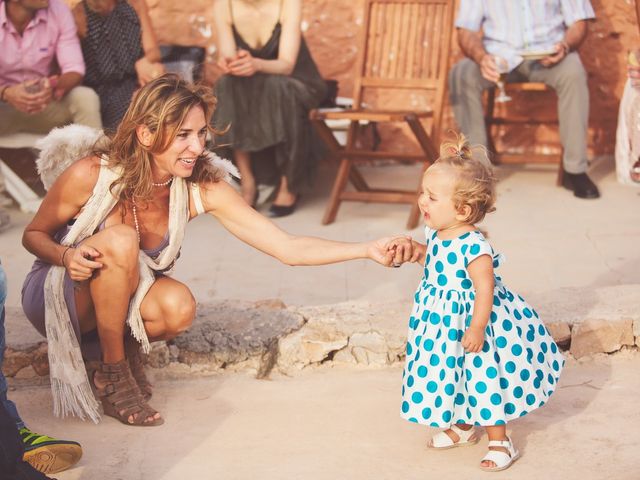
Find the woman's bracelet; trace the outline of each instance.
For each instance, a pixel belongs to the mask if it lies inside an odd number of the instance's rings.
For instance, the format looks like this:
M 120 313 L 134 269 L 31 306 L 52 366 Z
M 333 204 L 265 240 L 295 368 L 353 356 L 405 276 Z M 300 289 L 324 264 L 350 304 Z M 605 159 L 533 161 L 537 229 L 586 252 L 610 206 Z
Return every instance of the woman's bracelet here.
M 67 246 L 64 251 L 61 257 L 61 260 L 62 266 L 66 268 L 66 266 L 64 262 L 65 256 L 70 249 L 73 247 L 71 246 Z

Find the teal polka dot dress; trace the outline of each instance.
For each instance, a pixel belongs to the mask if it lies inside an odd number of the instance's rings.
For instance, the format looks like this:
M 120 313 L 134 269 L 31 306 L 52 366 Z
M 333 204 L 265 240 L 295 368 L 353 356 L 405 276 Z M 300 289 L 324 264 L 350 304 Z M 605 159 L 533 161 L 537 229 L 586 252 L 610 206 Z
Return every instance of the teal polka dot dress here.
M 476 231 L 466 233 L 452 240 L 439 240 L 436 231 L 427 229 L 427 253 L 423 278 L 417 290 L 410 320 L 403 378 L 401 416 L 410 421 L 435 427 L 448 427 L 455 422 L 485 426 L 499 425 L 524 415 L 545 404 L 555 389 L 565 360 L 556 344 L 533 308 L 526 303 L 523 298 L 506 288 L 496 275 L 492 312 L 486 328 L 483 349 L 478 353 L 466 353 L 461 343 L 466 328 L 470 325 L 474 303 L 474 288 L 466 267 L 480 255 L 490 255 L 495 269 L 503 260 L 502 255 L 495 255 L 491 247 L 480 232 Z

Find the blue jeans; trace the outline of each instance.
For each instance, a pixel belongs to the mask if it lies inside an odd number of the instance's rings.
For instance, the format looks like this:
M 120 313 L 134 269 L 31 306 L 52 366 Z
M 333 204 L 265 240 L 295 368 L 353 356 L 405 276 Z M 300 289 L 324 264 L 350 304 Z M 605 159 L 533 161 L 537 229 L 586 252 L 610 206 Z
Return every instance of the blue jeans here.
M 15 421 L 19 429 L 25 426 L 17 411 L 15 404 L 7 398 L 7 383 L 2 371 L 2 366 L 6 344 L 5 337 L 5 328 L 4 324 L 5 320 L 5 310 L 4 306 L 7 294 L 7 288 L 6 275 L 0 262 L 0 401 L 11 416 Z

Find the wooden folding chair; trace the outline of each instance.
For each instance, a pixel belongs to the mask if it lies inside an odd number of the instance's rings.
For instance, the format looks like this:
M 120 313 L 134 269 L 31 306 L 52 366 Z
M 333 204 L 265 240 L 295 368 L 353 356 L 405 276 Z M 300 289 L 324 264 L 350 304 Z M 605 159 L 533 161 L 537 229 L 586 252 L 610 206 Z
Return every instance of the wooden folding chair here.
M 438 143 L 449 63 L 450 48 L 453 20 L 454 0 L 365 0 L 364 23 L 361 31 L 359 53 L 354 80 L 353 110 L 335 112 L 311 111 L 310 118 L 335 157 L 340 160 L 338 171 L 322 223 L 327 224 L 334 222 L 341 201 L 353 201 L 408 204 L 412 205 L 407 227 L 414 228 L 418 222 L 417 189 L 407 190 L 377 189 L 369 186 L 356 166 L 358 162 L 385 159 L 420 162 L 426 167 L 438 157 Z M 363 121 L 406 124 L 415 137 L 421 152 L 417 154 L 371 150 L 358 146 L 358 124 Z M 379 110 L 363 104 L 364 92 L 398 89 L 429 92 L 433 99 L 430 110 L 422 111 L 392 110 Z M 325 121 L 345 119 L 350 121 L 346 144 L 343 148 L 335 139 Z M 425 129 L 421 120 L 430 120 L 429 133 Z M 356 191 L 345 190 L 349 179 Z
M 502 152 L 497 150 L 493 139 L 496 127 L 507 125 L 551 125 L 558 126 L 558 118 L 550 119 L 535 118 L 531 115 L 516 117 L 510 117 L 504 114 L 496 115 L 495 100 L 495 88 L 487 91 L 487 104 L 485 120 L 487 135 L 488 150 L 494 154 L 493 159 L 494 163 L 501 164 L 549 163 L 559 165 L 556 180 L 557 185 L 561 185 L 563 176 L 562 151 L 558 154 L 550 154 L 529 152 L 515 153 Z M 535 95 L 555 95 L 555 91 L 544 83 L 532 82 L 516 82 L 504 84 L 507 94 L 516 94 L 526 92 Z

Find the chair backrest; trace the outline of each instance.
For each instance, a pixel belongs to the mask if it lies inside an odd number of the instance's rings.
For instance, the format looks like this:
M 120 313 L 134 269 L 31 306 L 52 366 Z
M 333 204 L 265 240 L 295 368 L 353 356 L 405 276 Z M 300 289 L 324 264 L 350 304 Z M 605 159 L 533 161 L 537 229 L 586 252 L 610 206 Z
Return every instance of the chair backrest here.
M 441 116 L 449 64 L 451 38 L 453 26 L 454 0 L 366 0 L 356 76 L 354 83 L 354 108 L 361 106 L 364 89 L 405 89 L 430 90 L 435 93 L 433 106 L 434 116 Z M 435 125 L 440 125 L 440 118 L 434 118 Z

